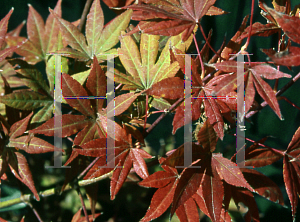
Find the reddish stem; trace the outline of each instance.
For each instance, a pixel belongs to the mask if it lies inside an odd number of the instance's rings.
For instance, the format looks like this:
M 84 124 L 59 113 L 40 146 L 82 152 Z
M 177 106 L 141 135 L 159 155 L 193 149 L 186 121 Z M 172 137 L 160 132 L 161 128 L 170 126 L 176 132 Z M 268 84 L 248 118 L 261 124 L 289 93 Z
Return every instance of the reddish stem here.
M 248 37 L 245 45 L 242 49 L 245 51 L 247 48 L 250 42 L 251 34 L 252 30 L 253 16 L 254 12 L 253 14 L 254 10 L 254 0 L 252 0 L 251 9 L 250 25 Z
M 147 121 L 148 105 L 148 96 L 146 93 L 146 108 L 145 113 L 146 111 L 145 116 L 145 118 L 143 130 L 143 134 L 145 134 L 145 130 Z
M 202 34 L 205 40 L 209 47 L 220 59 L 224 60 L 226 59 L 222 58 L 220 54 L 214 50 L 214 49 L 210 44 L 207 38 L 201 25 L 200 23 L 199 26 L 199 27 Z
M 202 69 L 201 74 L 201 79 L 203 79 L 205 74 L 205 70 L 204 66 L 200 52 L 197 41 L 195 35 L 194 31 L 193 33 L 193 37 L 196 47 L 199 58 L 199 59 L 201 66 L 201 71 Z
M 289 100 L 287 98 L 283 96 L 281 96 L 277 97 L 278 100 L 282 100 L 282 99 L 289 103 L 290 104 L 294 107 L 300 110 L 300 107 L 296 105 Z
M 89 219 L 86 208 L 82 194 L 79 187 L 78 187 L 77 191 L 80 198 L 80 199 L 83 209 L 86 221 L 89 222 Z
M 281 155 L 284 155 L 285 153 L 285 151 L 282 151 L 268 146 L 257 142 L 255 141 L 245 137 L 244 139 L 253 143 L 255 143 L 265 148 L 269 148 L 268 149 Z M 234 136 L 237 136 L 235 133 Z

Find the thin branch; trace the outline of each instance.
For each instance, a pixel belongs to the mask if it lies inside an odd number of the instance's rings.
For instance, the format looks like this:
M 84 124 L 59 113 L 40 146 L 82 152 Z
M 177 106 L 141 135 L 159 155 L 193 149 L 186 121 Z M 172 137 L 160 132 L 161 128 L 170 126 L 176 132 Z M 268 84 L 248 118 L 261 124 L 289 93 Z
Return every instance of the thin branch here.
M 6 201 L 0 202 L 0 208 L 3 208 L 11 206 L 17 204 L 22 203 L 26 203 L 26 204 L 32 200 L 33 198 L 33 194 L 25 194 L 27 195 L 22 195 L 22 196 L 18 198 L 12 199 Z M 99 181 L 107 178 L 112 175 L 113 171 L 110 172 L 97 178 L 95 178 L 86 180 L 82 180 L 78 182 L 78 186 L 81 187 L 89 185 L 95 183 Z M 60 190 L 61 190 L 62 186 L 57 186 L 56 188 L 52 188 L 41 192 L 39 194 L 40 197 L 46 197 L 51 196 L 55 194 L 59 194 Z M 73 189 L 73 187 L 69 182 L 65 188 L 63 192 L 67 191 L 68 190 Z
M 78 26 L 79 31 L 81 32 L 83 31 L 83 27 L 88 13 L 91 5 L 92 4 L 92 0 L 87 0 L 82 14 L 79 25 Z
M 200 23 L 199 27 L 202 34 L 205 40 L 209 47 L 220 59 L 225 60 L 222 56 L 221 58 L 221 55 L 217 52 L 215 50 L 210 44 L 207 38 L 201 25 Z
M 152 125 L 148 128 L 143 136 L 146 137 L 158 124 L 167 114 L 169 112 L 173 111 L 177 106 L 178 105 L 184 100 L 184 98 L 179 98 L 170 108 L 170 109 L 166 111 L 168 112 L 165 112 L 158 117 Z
M 201 55 L 199 49 L 195 34 L 193 31 L 193 39 L 195 43 L 197 51 L 199 58 L 199 59 L 201 66 L 201 71 L 202 69 L 201 74 L 201 79 L 203 79 L 205 74 L 205 69 Z
M 248 37 L 246 43 L 242 48 L 242 51 L 246 51 L 247 48 L 250 42 L 251 35 L 252 29 L 253 18 L 254 10 L 254 2 L 256 1 L 252 0 L 251 9 L 250 25 L 250 27 Z
M 81 204 L 83 208 L 84 213 L 86 221 L 89 222 L 89 219 L 86 208 L 82 194 L 79 187 L 77 189 L 78 194 L 80 198 Z
M 30 202 L 26 202 L 27 205 L 30 206 L 30 207 L 36 216 L 39 222 L 43 222 L 43 221 L 36 210 L 32 205 Z

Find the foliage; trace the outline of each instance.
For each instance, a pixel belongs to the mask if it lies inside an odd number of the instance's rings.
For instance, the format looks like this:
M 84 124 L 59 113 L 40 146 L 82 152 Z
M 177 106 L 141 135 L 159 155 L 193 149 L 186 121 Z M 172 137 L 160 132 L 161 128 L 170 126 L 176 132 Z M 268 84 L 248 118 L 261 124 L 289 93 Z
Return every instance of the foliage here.
M 1 209 L 11 210 L 19 204 L 24 203 L 31 207 L 39 221 L 47 216 L 39 215 L 33 205 L 35 201 L 72 189 L 77 191 L 84 214 L 82 218 L 80 208 L 74 215 L 72 221 L 92 221 L 103 216 L 96 208 L 97 203 L 103 201 L 98 194 L 99 181 L 110 177 L 110 199 L 115 200 L 126 185 L 156 188 L 147 211 L 141 221 L 146 222 L 161 217 L 170 207 L 170 219 L 175 213 L 181 222 L 206 220 L 217 221 L 233 221 L 232 202 L 240 209 L 242 203 L 247 209 L 243 215 L 245 221 L 260 221 L 259 210 L 254 197 L 258 195 L 280 205 L 285 206 L 283 194 L 278 185 L 256 168 L 275 164 L 278 160 L 283 160 L 283 178 L 286 192 L 290 202 L 292 218 L 295 222 L 300 188 L 300 126 L 292 136 L 288 146 L 279 148 L 267 145 L 267 136 L 257 141 L 245 138 L 253 144 L 230 156 L 224 154 L 219 147 L 225 138 L 235 136 L 238 88 L 245 86 L 245 119 L 251 122 L 251 117 L 268 104 L 272 110 L 271 115 L 276 115 L 283 121 L 278 100 L 284 99 L 296 108 L 300 108 L 281 95 L 288 89 L 300 92 L 291 86 L 300 78 L 300 73 L 294 75 L 293 68 L 300 65 L 300 30 L 300 4 L 291 9 L 290 0 L 273 0 L 273 9 L 259 0 L 259 5 L 267 23 L 253 22 L 254 0 L 252 2 L 250 23 L 247 27 L 249 15 L 245 17 L 239 29 L 227 44 L 223 43 L 217 51 L 210 45 L 212 33 L 206 36 L 200 21 L 206 16 L 223 16 L 228 13 L 214 5 L 217 0 L 164 0 L 122 1 L 103 1 L 110 7 L 117 7 L 122 10 L 116 18 L 104 25 L 104 16 L 99 0 L 88 0 L 83 14 L 86 18 L 85 33 L 76 26 L 83 21 L 70 22 L 62 19 L 61 0 L 58 0 L 54 10 L 49 8 L 50 13 L 45 24 L 40 14 L 28 3 L 27 38 L 18 36 L 24 23 L 7 34 L 8 23 L 13 9 L 0 21 L 0 60 L 3 89 L 0 102 L 5 104 L 0 115 L 0 178 L 8 185 L 11 173 L 33 193 L 0 201 Z M 195 139 L 160 155 L 147 147 L 146 139 L 165 116 L 174 114 L 172 129 L 173 134 L 185 125 L 185 86 L 190 80 L 185 77 L 187 69 L 184 55 L 192 52 L 194 46 L 197 50 L 197 56 L 191 57 L 191 77 L 192 89 L 191 120 L 199 123 L 194 133 Z M 62 181 L 49 190 L 37 190 L 33 180 L 37 176 L 32 171 L 28 156 L 51 152 L 64 154 L 66 171 Z M 278 35 L 277 49 L 261 49 L 272 61 L 260 62 L 248 61 L 242 64 L 243 75 L 237 75 L 240 64 L 236 59 L 238 54 L 247 55 L 251 36 L 270 37 L 274 34 Z M 56 135 L 54 111 L 55 99 L 55 53 L 63 55 L 61 59 L 61 84 L 63 100 L 61 137 L 72 144 L 63 148 L 52 145 L 48 140 Z M 107 83 L 112 80 L 109 56 L 114 59 L 114 81 L 116 85 L 114 92 L 107 91 Z M 87 212 L 81 187 L 85 188 L 90 204 L 91 213 Z M 185 167 L 186 147 L 191 147 L 192 163 Z M 199 49 L 196 33 L 199 29 L 206 43 Z M 278 90 L 278 83 L 280 78 L 293 78 L 285 85 Z M 146 121 L 156 113 L 162 113 L 153 124 Z M 289 67 L 290 75 L 279 70 L 284 66 Z M 106 100 L 112 92 L 116 96 L 109 104 Z M 36 65 L 44 62 L 46 70 L 41 71 Z M 236 163 L 240 154 L 245 155 L 243 163 Z M 140 21 L 136 26 L 128 23 L 132 20 Z M 271 87 L 269 80 L 275 80 L 275 86 Z M 107 147 L 109 139 L 115 147 Z M 13 52 L 23 57 L 13 58 Z M 152 165 L 160 166 L 162 170 L 157 167 L 153 170 Z M 46 72 L 47 80 L 42 76 Z M 259 104 L 261 98 L 264 102 Z

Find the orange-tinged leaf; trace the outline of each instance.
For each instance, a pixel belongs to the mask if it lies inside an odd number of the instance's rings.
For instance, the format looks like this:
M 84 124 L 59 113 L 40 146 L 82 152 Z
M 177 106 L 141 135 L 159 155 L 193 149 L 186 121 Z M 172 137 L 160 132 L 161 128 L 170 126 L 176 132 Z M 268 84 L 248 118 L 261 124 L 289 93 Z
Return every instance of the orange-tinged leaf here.
M 89 96 L 86 91 L 80 83 L 79 83 L 70 76 L 69 75 L 64 73 L 63 75 L 62 73 L 62 93 L 64 97 L 75 97 L 82 96 L 86 97 Z M 87 116 L 95 117 L 94 111 L 92 110 L 90 100 L 86 99 L 66 99 L 66 102 L 75 109 L 79 111 L 83 114 Z
M 82 115 L 77 115 L 66 114 L 62 115 L 62 137 L 64 137 L 72 135 L 76 133 L 81 129 L 85 127 L 89 124 L 90 120 L 86 120 L 86 117 Z M 54 130 L 55 132 L 54 123 L 54 118 L 52 118 L 40 126 L 34 129 L 29 131 L 31 133 L 43 134 L 47 136 L 54 136 Z
M 147 211 L 146 215 L 142 218 L 141 222 L 147 222 L 152 220 L 160 216 L 168 209 L 172 202 L 176 186 L 176 181 L 175 183 L 171 183 L 164 187 L 158 189 L 154 194 L 151 200 L 151 203 Z
M 186 41 L 190 36 L 195 27 L 200 21 L 202 17 L 206 14 L 210 15 L 217 14 L 222 14 L 219 9 L 215 7 L 211 8 L 213 6 L 216 0 L 190 0 L 179 2 L 181 1 L 174 1 L 170 4 L 169 1 L 164 0 L 162 1 L 154 1 L 149 4 L 135 4 L 123 8 L 129 8 L 135 10 L 131 19 L 141 21 L 138 26 L 128 34 L 132 34 L 136 32 L 140 29 L 145 33 L 157 35 L 173 36 L 179 34 L 183 32 L 182 36 L 182 41 Z M 158 21 L 152 20 L 160 18 Z M 210 7 L 212 11 L 209 11 Z
M 199 143 L 203 146 L 204 150 L 207 151 L 213 152 L 215 150 L 217 142 L 217 139 L 216 134 L 211 124 L 210 125 L 208 120 L 207 119 L 199 131 L 197 135 L 197 139 Z
M 89 59 L 88 47 L 84 36 L 79 30 L 77 30 L 79 29 L 69 22 L 59 17 L 54 11 L 49 8 L 50 13 L 59 21 L 60 29 L 62 33 L 62 34 L 67 41 L 70 46 L 75 49 L 83 53 L 85 53 L 87 59 Z
M 300 145 L 300 126 L 296 131 L 292 138 L 292 139 L 289 144 L 287 150 L 287 152 L 291 154 L 298 149 L 299 149 Z
M 130 152 L 130 150 L 126 150 L 122 155 L 121 159 L 117 165 L 112 176 L 110 186 L 110 190 L 111 200 L 114 200 L 116 195 L 125 181 L 129 173 L 132 166 L 132 159 L 129 154 Z
M 236 164 L 225 158 L 220 155 L 213 155 L 212 158 L 212 166 L 215 167 L 220 177 L 224 180 L 229 184 L 233 186 L 242 187 L 246 188 L 251 191 L 255 192 L 245 179 L 240 169 Z
M 258 22 L 254 23 L 253 23 L 252 27 L 251 36 L 262 36 L 267 37 L 275 33 L 280 31 L 281 29 L 276 25 L 272 23 L 264 24 L 262 24 Z M 236 42 L 238 42 L 247 37 L 248 37 L 250 28 L 250 26 L 244 30 L 244 31 L 236 40 Z
M 270 49 L 262 49 L 263 52 L 274 62 L 278 65 L 289 66 L 300 66 L 300 48 L 295 46 L 289 46 L 287 50 L 279 52 L 274 51 L 276 50 Z
M 147 168 L 147 166 L 144 160 L 144 158 L 152 158 L 152 156 L 145 151 L 140 149 L 134 148 L 132 149 L 130 149 L 130 156 L 133 162 L 133 166 L 135 170 L 135 171 L 140 177 L 144 179 L 148 177 L 149 175 Z
M 28 136 L 22 136 L 22 137 L 11 139 L 9 145 L 11 147 L 15 147 L 19 149 L 21 149 L 28 153 L 33 154 L 45 153 L 50 152 L 56 151 L 65 152 L 60 148 L 58 148 L 47 142 L 39 138 L 35 137 L 31 138 L 29 142 L 28 141 Z
M 164 165 L 166 165 L 170 167 L 183 166 L 184 164 L 184 155 L 185 153 L 184 144 L 182 145 L 172 152 L 172 154 L 167 157 L 162 163 Z M 205 157 L 207 154 L 200 144 L 192 143 L 192 161 L 196 161 L 196 160 L 205 158 Z
M 10 129 L 10 135 L 9 133 L 10 139 L 13 139 L 17 137 L 22 135 L 26 130 L 30 119 L 33 114 L 33 112 L 31 112 L 30 115 L 29 115 L 25 118 L 13 124 Z
M 255 95 L 255 91 L 253 81 L 253 77 L 252 75 L 248 73 L 247 76 L 248 74 L 247 82 L 245 86 L 245 113 L 247 113 L 250 109 L 254 101 Z
M 292 76 L 288 74 L 282 72 L 268 65 L 257 65 L 252 68 L 251 69 L 252 73 L 253 73 L 257 76 L 259 76 L 263 77 L 267 79 L 276 79 L 285 77 L 287 78 L 291 78 Z
M 300 26 L 300 22 L 299 18 L 295 16 L 291 16 L 278 12 L 275 10 L 271 8 L 270 8 L 264 4 L 265 9 L 269 12 L 276 21 L 281 28 L 290 39 L 295 42 L 299 44 L 300 44 L 300 31 L 298 27 Z
M 139 183 L 140 186 L 149 187 L 160 188 L 164 187 L 169 184 L 174 182 L 178 175 L 171 171 L 157 171 L 149 176 Z
M 33 182 L 32 175 L 27 162 L 26 158 L 20 153 L 16 152 L 17 153 L 10 152 L 9 155 L 9 166 L 14 176 L 27 186 L 32 192 L 37 200 L 39 201 L 40 199 Z
M 150 96 L 151 95 L 162 97 L 168 99 L 177 99 L 183 97 L 184 93 L 184 80 L 183 80 L 178 77 L 171 77 L 162 80 L 152 86 L 147 92 Z
M 221 9 L 214 6 L 211 6 L 208 10 L 205 15 L 211 16 L 216 15 L 220 15 L 227 14 L 227 12 Z
M 180 205 L 176 211 L 176 215 L 177 215 L 180 221 L 181 222 L 198 222 L 199 220 L 199 215 L 198 211 L 197 206 L 193 198 L 189 198 L 183 205 Z
M 118 96 L 108 104 L 108 108 L 111 104 L 115 104 L 114 109 L 107 113 L 107 117 L 117 116 L 121 114 L 128 109 L 131 105 L 141 93 L 136 94 L 134 93 L 127 93 Z
M 215 99 L 214 99 L 210 97 L 204 99 L 205 111 L 205 113 L 208 118 L 209 122 L 213 127 L 218 136 L 221 140 L 223 140 L 224 134 L 224 130 L 223 125 L 224 127 L 224 122 L 220 111 Z
M 223 61 L 220 63 L 216 63 L 215 66 L 218 70 L 222 70 L 224 72 L 237 72 L 237 67 L 238 65 L 236 61 L 229 60 L 231 61 Z
M 297 174 L 292 164 L 289 163 L 289 158 L 286 156 L 285 155 L 283 162 L 283 176 L 286 189 L 291 205 L 292 209 L 292 214 L 294 219 L 296 212 L 296 208 L 298 204 L 298 195 L 297 195 L 299 192 L 297 185 L 296 185 L 298 178 Z
M 44 34 L 43 37 L 43 44 L 44 42 L 43 48 L 45 53 L 56 51 L 56 46 L 58 39 L 59 28 L 56 27 L 59 25 L 58 22 L 52 14 L 49 14 L 49 15 L 46 21 Z M 62 16 L 61 5 L 62 0 L 58 0 L 56 5 L 54 9 L 54 12 L 60 17 Z
M 41 55 L 43 56 L 45 52 L 43 50 L 43 36 L 45 27 L 44 26 L 44 22 L 40 14 L 29 4 L 28 3 L 29 10 L 27 22 L 27 31 L 28 37 L 29 39 L 38 51 L 39 55 Z
M 107 86 L 106 77 L 104 72 L 101 68 L 96 57 L 94 57 L 93 61 L 93 65 L 89 75 L 88 78 L 86 85 L 88 90 L 90 91 L 93 96 L 101 96 L 106 97 L 106 84 Z M 104 100 L 102 99 L 97 99 L 95 103 L 96 105 L 94 109 L 95 110 L 99 113 L 102 109 L 103 104 Z
M 280 189 L 270 178 L 259 172 L 255 170 L 251 169 L 243 168 L 242 171 L 244 176 L 247 181 L 256 192 L 260 195 L 269 200 L 284 206 L 284 201 L 283 196 Z
M 15 52 L 20 55 L 25 57 L 24 59 L 30 64 L 34 64 L 41 60 L 42 56 L 39 51 L 33 44 L 32 42 L 27 40 L 26 38 L 17 36 L 6 36 L 6 41 L 8 45 L 12 47 L 15 46 L 21 42 L 23 42 L 22 47 L 19 47 L 15 49 Z
M 101 35 L 101 32 L 103 28 L 104 22 L 104 18 L 102 8 L 101 8 L 99 0 L 94 0 L 89 13 L 87 16 L 86 27 L 86 38 L 88 43 L 89 49 L 89 54 L 92 55 L 96 54 L 96 50 L 97 43 Z
M 86 217 L 83 216 L 82 218 L 81 215 L 82 208 L 80 208 L 74 215 L 71 222 L 86 222 Z M 88 215 L 88 216 L 89 221 L 87 222 L 93 222 L 97 217 L 101 215 L 101 213 L 96 213 L 98 214 Z
M 257 91 L 260 95 L 268 104 L 274 111 L 280 119 L 282 118 L 278 102 L 275 94 L 271 87 L 257 75 L 253 75 L 253 81 L 255 85 Z
M 204 201 L 205 201 L 208 212 L 212 221 L 216 222 L 220 221 L 220 216 L 222 209 L 222 205 L 224 194 L 224 190 L 221 179 L 220 178 L 217 173 L 216 169 L 212 168 L 211 169 L 210 166 L 206 169 L 204 176 L 203 174 L 203 178 L 200 189 L 202 189 L 203 197 Z
M 13 7 L 3 19 L 1 19 L 0 24 L 0 50 L 2 47 L 4 42 L 4 38 L 7 32 L 8 22 L 12 13 L 14 10 L 14 9 Z
M 246 16 L 245 16 L 241 25 L 239 29 L 236 33 L 231 39 L 229 43 L 227 45 L 222 51 L 221 56 L 227 60 L 233 55 L 230 54 L 235 54 L 239 51 L 242 44 L 242 41 L 240 41 L 236 42 L 239 37 L 244 31 L 245 30 L 247 21 L 248 21 L 249 15 L 248 15 Z
M 210 168 L 210 162 L 205 159 L 201 159 L 203 160 L 198 160 L 196 161 L 192 164 L 193 168 L 186 167 L 183 171 L 180 176 L 175 190 L 172 207 L 171 210 L 171 216 L 174 216 L 173 215 L 180 205 L 184 204 L 187 200 L 191 198 L 197 191 L 201 183 L 205 171 L 209 166 Z

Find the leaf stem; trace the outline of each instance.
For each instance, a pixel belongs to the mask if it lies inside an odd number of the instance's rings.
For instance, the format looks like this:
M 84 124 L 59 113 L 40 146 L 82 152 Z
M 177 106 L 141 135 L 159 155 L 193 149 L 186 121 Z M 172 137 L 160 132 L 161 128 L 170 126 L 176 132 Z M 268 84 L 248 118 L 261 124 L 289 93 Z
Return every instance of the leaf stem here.
M 204 77 L 205 73 L 204 63 L 203 63 L 201 55 L 199 49 L 197 41 L 195 35 L 194 31 L 193 33 L 193 39 L 195 43 L 199 59 L 201 66 L 201 79 L 205 78 Z
M 252 29 L 253 18 L 254 10 L 254 0 L 252 0 L 251 9 L 250 25 L 249 31 L 246 43 L 242 48 L 242 51 L 245 51 L 247 48 L 250 42 L 251 35 Z
M 179 98 L 169 109 L 168 111 L 167 109 L 167 112 L 162 113 L 154 122 L 146 131 L 144 135 L 143 133 L 144 139 L 155 127 L 156 126 L 157 126 L 160 121 L 166 116 L 168 112 L 170 112 L 178 106 L 176 105 L 178 105 L 185 100 L 183 99 L 185 98 Z
M 25 203 L 27 204 L 32 198 L 33 200 L 33 194 L 25 194 L 27 195 L 22 195 L 22 196 L 18 198 L 12 199 L 6 201 L 0 202 L 0 208 L 4 208 L 17 204 L 21 203 Z M 96 178 L 78 181 L 78 186 L 81 187 L 89 185 L 95 183 L 99 181 L 107 178 L 112 175 L 113 171 Z M 56 188 L 52 188 L 41 192 L 39 194 L 40 197 L 46 197 L 51 196 L 55 194 L 58 194 L 61 189 L 61 186 L 57 186 Z M 68 190 L 72 189 L 73 185 L 72 187 L 70 183 L 69 184 L 68 183 L 63 191 L 64 192 Z
M 87 222 L 89 222 L 89 219 L 86 208 L 82 194 L 79 187 L 78 187 L 77 191 L 80 198 L 81 204 L 83 208 L 84 213 L 86 221 Z
M 85 23 L 86 18 L 89 11 L 90 7 L 92 3 L 92 0 L 87 0 L 82 14 L 79 25 L 78 26 L 79 31 L 81 32 L 83 31 L 83 27 Z
M 219 53 L 214 50 L 214 49 L 210 44 L 207 38 L 201 25 L 200 23 L 199 26 L 199 27 L 202 34 L 205 40 L 209 47 L 220 59 L 225 60 Z
M 39 222 L 43 222 L 43 221 L 36 210 L 32 205 L 30 202 L 26 202 L 26 203 L 32 210 L 37 218 Z

